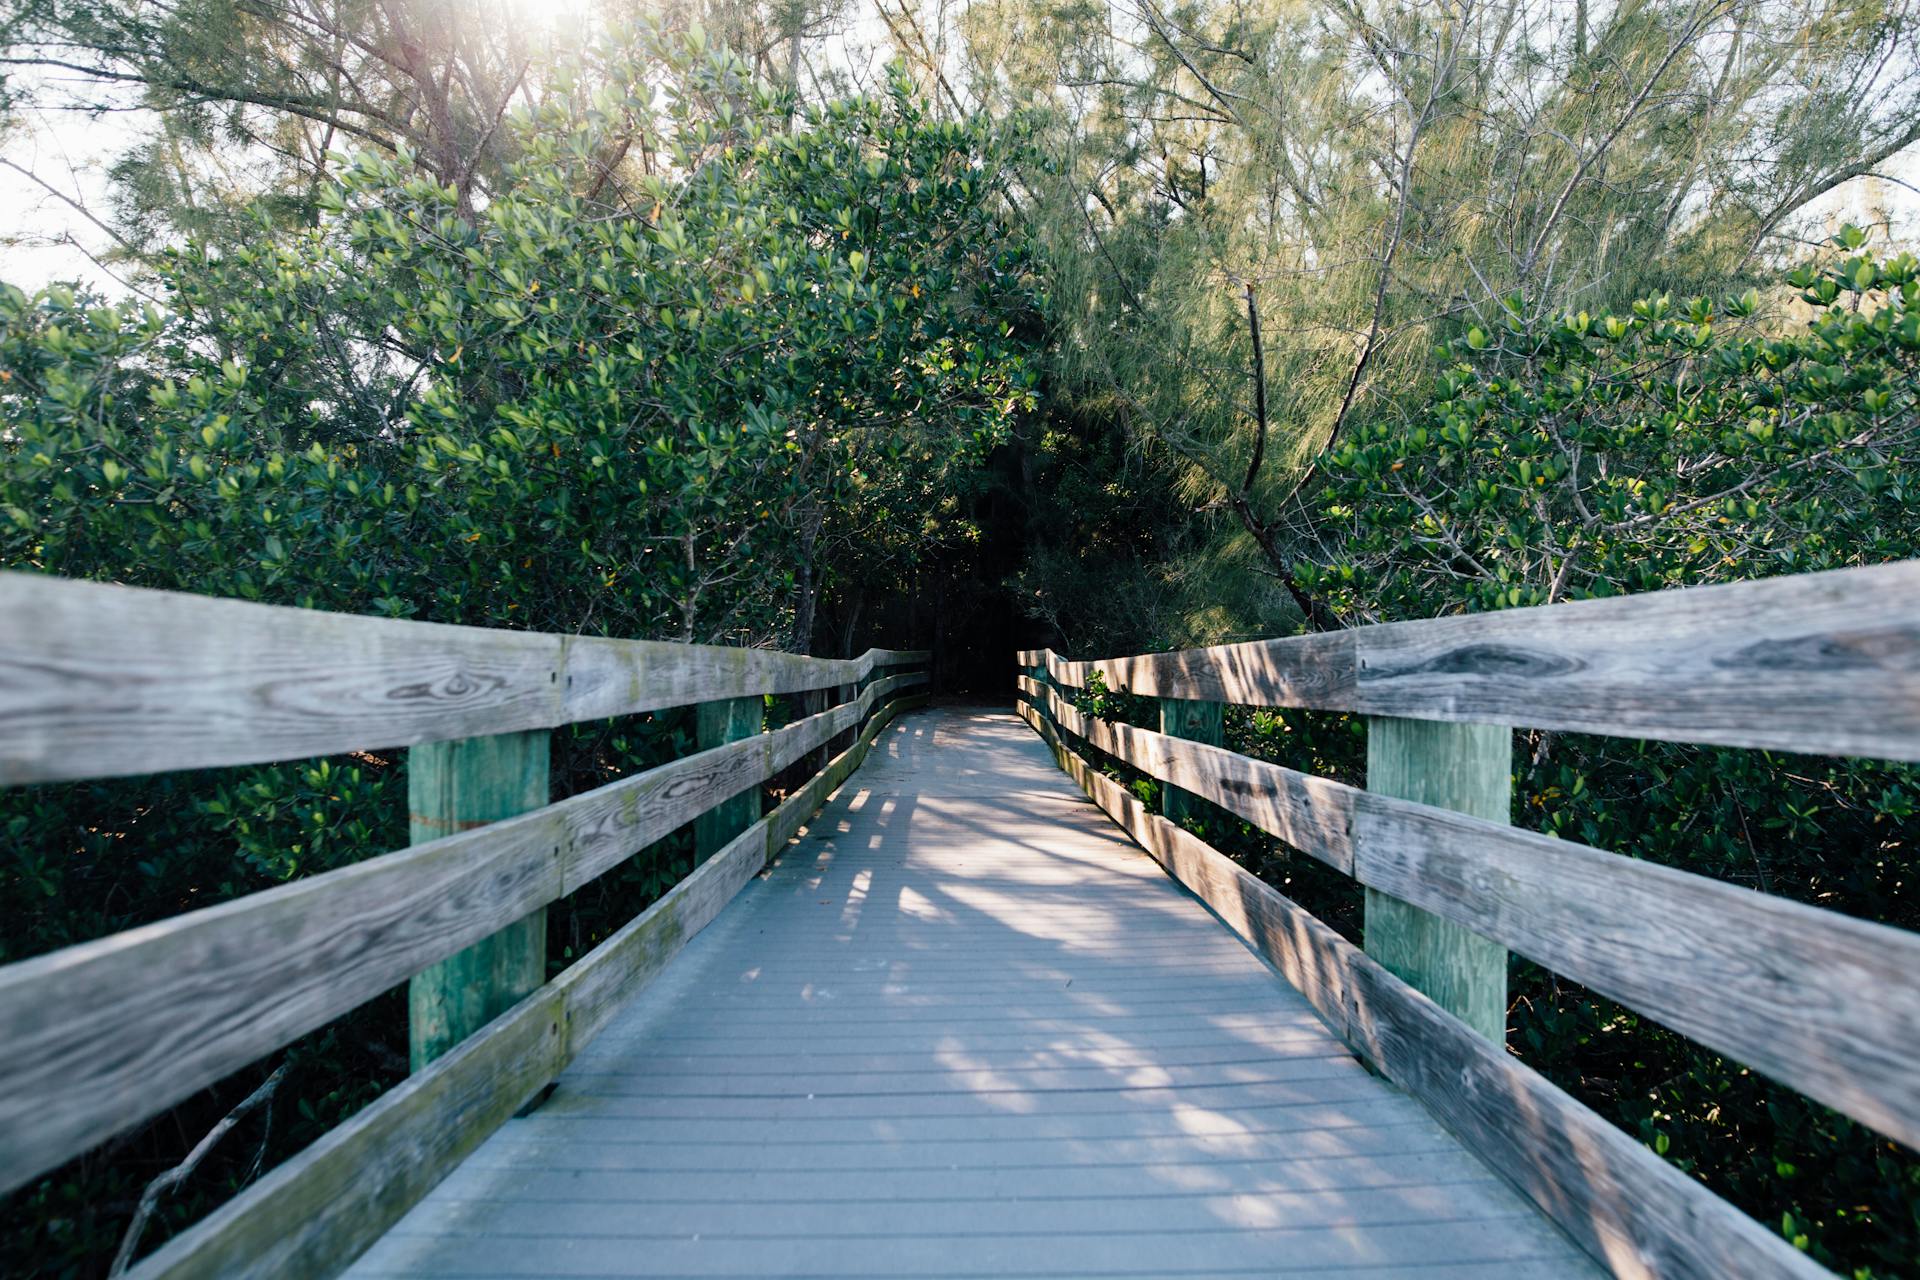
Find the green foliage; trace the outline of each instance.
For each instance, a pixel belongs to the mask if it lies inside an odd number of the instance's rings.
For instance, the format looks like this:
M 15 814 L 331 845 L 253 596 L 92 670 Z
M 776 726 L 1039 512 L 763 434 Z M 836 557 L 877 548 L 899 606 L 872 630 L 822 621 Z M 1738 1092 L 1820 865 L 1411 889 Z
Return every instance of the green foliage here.
M 1790 273 L 1794 304 L 1812 309 L 1804 325 L 1784 334 L 1763 324 L 1757 293 L 1720 301 L 1652 296 L 1621 312 L 1535 317 L 1515 302 L 1492 329 L 1473 325 L 1453 344 L 1429 405 L 1410 421 L 1359 430 L 1327 460 L 1326 526 L 1344 531 L 1336 556 L 1312 567 L 1309 584 L 1348 617 L 1411 618 L 1823 569 L 1920 555 L 1907 477 L 1920 457 L 1920 265 L 1906 254 L 1883 260 L 1861 253 L 1864 235 L 1846 228 L 1827 264 Z M 1516 781 L 1516 822 L 1590 844 L 1909 929 L 1920 927 L 1920 866 L 1911 838 L 1920 774 L 1912 766 L 1533 733 Z M 1822 1261 L 1877 1276 L 1908 1274 L 1920 1161 L 1855 1124 L 1604 1001 L 1528 966 L 1516 986 L 1521 1054 L 1763 1221 L 1776 1223 Z
M 1166 554 L 1140 578 L 1183 581 L 1193 605 L 1164 611 L 1156 642 L 1188 644 L 1334 624 L 1332 610 L 1298 579 L 1338 553 L 1307 501 L 1325 454 L 1360 428 L 1418 414 L 1438 365 L 1433 352 L 1465 315 L 1493 333 L 1509 297 L 1531 314 L 1621 308 L 1646 291 L 1741 292 L 1767 275 L 1769 250 L 1795 252 L 1823 197 L 1920 138 L 1920 66 L 1909 57 L 1911 18 L 1847 0 L 1792 5 L 1661 0 L 1611 5 L 1525 0 L 1496 5 L 1232 3 L 1194 0 L 1169 8 L 977 0 L 963 23 L 980 93 L 1052 105 L 1047 167 L 1033 176 L 1036 229 L 1062 340 L 1052 363 L 1072 415 L 1102 413 L 1174 480 Z M 1034 558 L 1027 594 L 1043 617 L 1076 613 L 1087 566 L 1047 553 Z M 1247 314 L 1249 299 L 1264 321 L 1257 353 Z
M 68 289 L 0 292 L 0 567 L 337 610 L 493 626 L 705 641 L 807 643 L 808 596 L 841 575 L 879 574 L 969 535 L 936 497 L 963 488 L 1030 405 L 1033 286 L 1002 197 L 1014 135 L 980 120 L 936 121 L 896 76 L 881 95 L 804 109 L 702 38 L 641 29 L 604 40 L 540 107 L 502 121 L 506 165 L 477 209 L 407 153 L 365 156 L 316 196 L 325 216 L 289 231 L 267 218 L 250 244 L 185 247 L 159 264 L 170 307 L 103 306 Z M 20 790 L 1 796 L 0 959 L 17 959 L 351 863 L 405 843 L 404 780 L 397 759 L 363 755 L 287 765 Z M 177 1158 L 255 1079 L 237 1079 L 105 1151 L 59 1171 L 8 1203 L 0 1272 L 98 1271 L 142 1183 Z M 404 1073 L 403 1009 L 378 1001 L 289 1051 L 297 1063 L 270 1140 L 249 1131 L 172 1202 L 150 1246 L 247 1176 L 255 1147 L 280 1159 Z M 555 793 L 570 794 L 690 751 L 686 717 L 671 713 L 556 732 Z M 553 963 L 573 960 L 692 868 L 685 841 L 669 840 L 555 908 Z
M 330 0 L 262 6 L 241 0 L 185 0 L 158 6 L 135 0 L 13 0 L 0 13 L 0 45 L 13 72 L 0 101 L 28 120 L 103 114 L 137 123 L 106 131 L 103 139 L 119 149 L 105 171 L 110 199 L 98 206 L 124 265 L 140 269 L 146 256 L 183 235 L 235 246 L 257 238 L 262 217 L 277 227 L 313 225 L 321 213 L 318 199 L 351 148 L 408 149 L 424 170 L 470 195 L 489 191 L 512 154 L 513 136 L 493 126 L 505 105 L 543 100 L 573 44 L 564 5 L 542 9 L 507 0 Z
M 512 122 L 526 156 L 492 204 L 467 221 L 449 189 L 418 175 L 405 158 L 364 158 L 330 199 L 337 216 L 322 228 L 219 254 L 187 250 L 166 265 L 181 315 L 86 306 L 62 291 L 0 297 L 9 439 L 0 562 L 59 572 L 439 620 L 715 640 L 774 636 L 795 608 L 795 572 L 826 529 L 912 554 L 947 533 L 926 498 L 981 461 L 1031 400 L 1021 324 L 1028 289 L 1019 252 L 998 220 L 997 140 L 986 125 L 930 122 L 898 81 L 885 99 L 834 103 L 787 132 L 782 98 L 725 53 L 638 39 L 606 48 L 597 80 L 629 85 Z M 637 131 L 657 150 L 649 169 L 616 181 L 606 158 Z M 647 76 L 657 62 L 677 79 L 661 107 Z
M 1014 443 L 1031 552 L 1017 594 L 1075 652 L 1126 652 L 1327 622 L 1421 617 L 1911 557 L 1920 268 L 1870 255 L 1852 227 L 1776 299 L 1758 255 L 1824 193 L 1918 138 L 1910 21 L 1865 4 L 1462 7 L 1185 5 L 1177 15 L 979 2 L 961 19 L 963 88 L 1008 105 L 1005 125 L 929 112 L 898 67 L 878 95 L 801 104 L 796 85 L 806 12 L 721 6 L 715 20 L 794 56 L 777 86 L 694 30 L 647 24 L 572 56 L 531 58 L 510 39 L 460 39 L 439 0 L 336 12 L 358 44 L 220 0 L 161 9 L 29 2 L 0 26 L 9 47 L 66 45 L 97 82 L 135 83 L 167 127 L 118 168 L 124 230 L 201 234 L 155 265 L 165 310 L 0 289 L 0 566 L 335 609 L 498 626 L 808 646 L 822 594 L 881 609 L 916 565 L 962 563 L 982 541 L 989 454 Z M 0 959 L 14 959 L 350 862 L 405 838 L 397 762 L 361 757 L 30 790 L 4 798 Z M 1596 997 L 1522 965 L 1515 1041 L 1523 1056 L 1822 1260 L 1866 1276 L 1911 1273 L 1920 1170 L 1912 1155 Z M 1858 915 L 1916 926 L 1913 769 L 1534 733 L 1515 785 L 1519 823 Z M 9 1204 L 0 1270 L 96 1271 L 140 1185 L 221 1113 L 218 1091 L 124 1145 L 48 1177 Z M 388 1000 L 297 1045 L 274 1156 L 308 1141 L 395 1075 L 397 1008 Z M 1360 782 L 1365 730 L 1353 717 L 1230 709 L 1225 729 L 1236 750 Z M 555 792 L 566 795 L 688 750 L 687 717 L 671 713 L 558 733 Z M 690 850 L 668 840 L 557 909 L 551 962 L 564 965 L 687 871 Z M 1217 811 L 1188 821 L 1353 938 L 1360 901 L 1352 883 Z M 236 142 L 274 160 L 223 185 L 265 200 L 201 199 L 186 179 Z M 1151 727 L 1158 707 L 1095 683 L 1076 699 L 1085 711 Z M 244 1149 L 208 1164 L 203 1193 L 253 1176 Z M 1018 430 L 1038 405 L 1042 307 L 1050 324 L 1044 429 Z M 1154 805 L 1159 785 L 1109 760 L 1106 771 Z M 1047 107 L 1044 156 L 1028 146 L 1027 105 Z M 377 144 L 349 165 L 328 150 L 337 135 Z M 169 1206 L 160 1238 L 205 1205 L 190 1195 Z M 405 47 L 418 66 L 398 71 L 363 51 Z M 1247 292 L 1266 327 L 1255 361 Z
M 1022 473 L 1029 490 L 1022 565 L 1013 592 L 1023 611 L 1046 626 L 1062 651 L 1078 655 L 1134 653 L 1162 647 L 1171 642 L 1210 643 L 1225 639 L 1231 621 L 1259 614 L 1266 585 L 1234 563 L 1229 574 L 1212 558 L 1206 534 L 1184 515 L 1177 477 L 1152 454 L 1135 448 L 1103 402 L 1077 399 L 1057 382 L 1043 390 L 1044 421 L 1020 442 Z
M 1798 269 L 1788 279 L 1818 311 L 1801 332 L 1775 337 L 1752 322 L 1759 296 L 1677 302 L 1667 294 L 1635 302 L 1630 312 L 1535 319 L 1514 301 L 1493 333 L 1476 326 L 1454 344 L 1429 406 L 1409 425 L 1381 422 L 1358 432 L 1329 456 L 1328 515 L 1351 530 L 1336 559 L 1310 572 L 1309 583 L 1345 614 L 1419 617 L 1456 603 L 1494 608 L 1887 560 L 1915 554 L 1907 475 L 1920 445 L 1920 265 L 1907 253 L 1883 262 L 1853 253 L 1820 270 Z
M 1158 731 L 1159 727 L 1158 703 L 1155 699 L 1127 693 L 1110 687 L 1103 672 L 1096 670 L 1090 673 L 1084 687 L 1064 690 L 1075 709 L 1089 716 Z
M 1442 351 L 1431 396 L 1353 427 L 1305 496 L 1300 580 L 1344 620 L 1399 620 L 1823 569 L 1920 555 L 1909 477 L 1920 456 L 1920 269 L 1908 255 L 1876 259 L 1849 227 L 1822 261 L 1789 273 L 1784 290 L 1693 302 L 1659 294 L 1613 311 L 1542 315 L 1515 299 L 1492 322 L 1464 323 Z M 1516 963 L 1513 1048 L 1528 1062 L 1827 1265 L 1858 1276 L 1909 1276 L 1920 1234 L 1920 1159 L 1859 1125 L 1602 998 L 1526 963 Z M 1516 824 L 1902 928 L 1920 928 L 1920 866 L 1912 840 L 1920 775 L 1912 766 L 1531 732 L 1516 763 Z M 1236 750 L 1314 773 L 1364 783 L 1365 724 L 1351 716 L 1229 708 L 1226 739 Z M 1354 941 L 1361 937 L 1361 899 L 1353 883 L 1217 810 L 1189 825 Z M 1154 706 L 1094 682 L 1077 700 L 1082 710 L 1152 727 Z M 1161 614 L 1134 624 L 1179 635 L 1183 620 Z M 1097 566 L 1082 566 L 1081 596 L 1104 590 Z M 1111 775 L 1137 785 L 1138 776 L 1108 760 Z
M 1181 825 L 1278 888 L 1351 941 L 1360 942 L 1362 894 L 1356 882 L 1213 804 L 1200 801 L 1186 807 Z M 1225 744 L 1243 754 L 1356 785 L 1364 785 L 1365 718 L 1342 714 L 1229 706 L 1223 709 Z M 1111 688 L 1102 671 L 1094 670 L 1082 688 L 1070 690 L 1069 701 L 1083 714 L 1156 731 L 1160 728 L 1160 700 Z M 1165 784 L 1082 739 L 1068 735 L 1076 751 L 1124 786 L 1148 809 L 1161 813 Z

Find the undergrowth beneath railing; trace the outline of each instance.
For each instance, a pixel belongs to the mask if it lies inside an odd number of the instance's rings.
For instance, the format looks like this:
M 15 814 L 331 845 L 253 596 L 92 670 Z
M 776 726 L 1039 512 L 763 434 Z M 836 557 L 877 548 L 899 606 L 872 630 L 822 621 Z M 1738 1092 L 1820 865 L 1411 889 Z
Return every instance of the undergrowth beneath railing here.
M 1518 1057 L 1756 1219 L 1773 1226 L 1833 1270 L 1860 1277 L 1920 1277 L 1920 1155 L 1577 984 L 1517 960 L 1510 981 L 1509 1047 Z M 1912 929 L 1920 925 L 1920 851 L 1912 839 L 1916 770 L 1908 765 L 1523 731 L 1516 742 L 1514 823 L 1852 916 Z
M 405 753 L 361 753 L 318 760 L 0 791 L 0 828 L 10 844 L 0 879 L 0 962 L 11 962 L 241 897 L 407 846 Z M 172 1167 L 282 1063 L 289 1068 L 270 1098 L 227 1133 L 184 1182 L 161 1198 L 139 1244 L 143 1256 L 359 1111 L 408 1075 L 407 995 L 402 985 L 0 1200 L 0 1275 L 27 1280 L 85 1280 L 105 1276 L 145 1186 Z M 691 828 L 682 828 L 548 908 L 548 974 L 558 974 L 652 904 L 694 869 Z M 552 799 L 560 800 L 694 752 L 692 707 L 556 728 L 552 740 Z M 788 697 L 767 699 L 767 728 L 778 728 L 797 717 Z

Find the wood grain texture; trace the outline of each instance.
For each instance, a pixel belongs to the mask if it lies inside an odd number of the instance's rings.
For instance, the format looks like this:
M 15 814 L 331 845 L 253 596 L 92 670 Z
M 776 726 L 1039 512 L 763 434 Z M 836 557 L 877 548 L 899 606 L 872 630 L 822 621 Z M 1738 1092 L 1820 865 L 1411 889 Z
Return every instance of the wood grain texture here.
M 406 768 L 410 841 L 423 845 L 454 831 L 469 829 L 543 807 L 550 802 L 550 731 L 531 731 L 419 745 L 408 752 Z M 410 1068 L 416 1072 L 545 983 L 548 950 L 545 905 L 412 976 L 408 984 L 408 1031 Z
M 1435 915 L 1371 884 L 1365 889 L 1363 943 L 1367 955 L 1494 1043 L 1505 1044 L 1507 1012 L 1507 947 L 1443 917 Z M 1370 717 L 1367 734 L 1367 792 L 1372 795 L 1396 797 L 1506 825 L 1511 807 L 1512 731 L 1502 726 Z
M 1095 770 L 1066 746 L 1051 726 L 1029 707 L 1020 712 L 1048 743 L 1064 771 L 1171 876 L 1197 895 L 1224 923 L 1272 964 L 1339 1032 L 1343 1029 L 1347 1002 L 1347 962 L 1341 948 L 1352 948 L 1329 928 L 1276 893 L 1246 869 L 1149 809 L 1118 783 Z
M 1253 705 L 1310 707 L 1435 720 L 1497 723 L 1652 739 L 1920 761 L 1920 560 L 1877 566 L 1361 628 L 1336 633 L 1107 660 L 1071 662 L 1047 655 L 1055 680 L 1078 687 L 1097 669 L 1113 687 L 1142 695 L 1212 699 Z
M 925 695 L 909 695 L 889 701 L 872 718 L 848 748 L 830 761 L 824 769 L 768 816 L 770 856 L 777 856 L 791 838 L 797 835 L 833 792 L 861 766 L 879 733 L 900 713 L 925 705 L 930 699 Z M 916 677 L 899 677 L 908 683 L 925 683 L 926 677 L 921 674 Z M 878 683 L 868 691 L 878 692 Z
M 1162 697 L 1159 701 L 1161 734 L 1221 747 L 1224 742 L 1224 703 Z M 1162 788 L 1161 813 L 1177 825 L 1182 825 L 1190 818 L 1205 821 L 1208 807 L 1190 792 L 1170 784 Z
M 1824 1270 L 1774 1232 L 1737 1210 L 1514 1058 L 1357 952 L 1350 967 L 1346 1037 L 1382 1074 L 1420 1101 L 1616 1276 L 1642 1278 L 1725 1276 L 1831 1278 Z
M 566 816 L 543 811 L 9 966 L 0 979 L 0 1189 L 10 1189 L 238 1069 L 561 895 Z
M 933 655 L 931 650 L 896 650 L 875 648 L 867 651 L 862 660 L 869 664 L 869 668 L 900 666 L 923 666 L 931 663 Z
M 931 678 L 925 671 L 915 671 L 886 676 L 870 681 L 860 695 L 869 707 L 884 703 L 890 695 L 899 690 L 927 684 Z
M 254 895 L 0 969 L 0 1192 L 132 1125 L 582 885 L 717 803 L 764 781 L 831 736 L 861 722 L 870 699 L 863 698 L 758 737 L 706 751 L 528 813 Z
M 1395 977 L 1291 901 L 1203 842 L 1165 821 L 1052 738 L 1056 756 L 1093 799 L 1172 874 L 1277 968 L 1373 1067 L 1414 1096 L 1617 1277 L 1827 1277 L 1825 1272 L 1771 1231 L 1746 1217 Z M 1021 712 L 1044 738 L 1051 732 L 1029 708 Z
M 701 752 L 566 801 L 571 839 L 563 857 L 565 893 L 573 892 L 649 844 L 668 835 L 718 803 L 758 786 L 831 737 L 858 723 L 866 711 L 866 701 L 858 698 L 774 731 Z
M 791 710 L 793 718 L 803 718 L 822 711 L 830 704 L 831 700 L 825 691 L 815 690 L 791 695 Z M 825 768 L 833 753 L 829 745 L 814 748 L 813 754 L 807 761 L 808 771 L 815 775 Z
M 482 1032 L 395 1089 L 141 1263 L 132 1274 L 142 1280 L 257 1274 L 298 1280 L 334 1276 L 407 1211 L 532 1095 L 551 1081 L 666 964 L 723 909 L 766 863 L 776 830 L 802 826 L 826 796 L 810 797 L 803 790 L 735 838 L 639 916 Z M 875 718 L 878 725 L 895 715 L 895 703 Z
M 1085 715 L 1057 693 L 1023 677 L 1021 690 L 1043 700 L 1053 723 L 1155 778 L 1208 800 L 1340 871 L 1351 874 L 1354 859 L 1349 831 L 1356 789 L 1216 747 Z
M 560 1068 L 567 1037 L 564 998 L 550 983 L 420 1072 L 397 1086 L 129 1270 L 138 1280 L 218 1280 L 238 1276 L 312 1280 L 333 1276 L 551 1080 Z
M 1144 696 L 1192 698 L 1241 705 L 1298 706 L 1349 709 L 1354 697 L 1358 668 L 1353 631 L 1346 631 L 1181 651 L 1088 661 L 1070 661 L 1048 651 L 1045 664 L 1052 679 L 1064 686 L 1083 688 L 1094 671 L 1102 672 L 1109 687 Z
M 1361 796 L 1354 822 L 1356 879 L 1459 923 L 1911 1146 L 1920 1141 L 1920 936 L 1620 855 L 1369 793 Z
M 8 572 L 0 574 L 0 786 L 253 763 L 525 730 L 751 694 L 787 693 L 854 683 L 876 667 L 926 660 L 924 651 L 873 650 L 858 660 L 826 660 L 761 650 L 567 636 L 379 619 Z
M 696 709 L 696 741 L 700 749 L 705 750 L 761 734 L 764 730 L 764 697 L 751 696 L 700 703 Z M 696 864 L 704 861 L 760 818 L 762 805 L 758 787 L 749 787 L 694 818 L 694 856 Z
M 1386 894 L 1585 985 L 1909 1145 L 1920 1145 L 1920 1038 L 1920 936 L 1634 859 L 1407 800 L 1349 788 L 1225 752 L 1084 716 L 1062 698 L 1023 678 L 1023 691 L 1049 699 L 1053 722 L 1152 776 L 1187 787 L 1351 875 L 1371 891 Z M 1235 804 L 1231 792 L 1206 790 L 1205 773 L 1216 768 L 1261 792 L 1260 803 Z M 1505 1020 L 1486 999 L 1478 1023 L 1490 1036 Z M 1490 978 L 1496 964 L 1489 944 L 1477 962 Z

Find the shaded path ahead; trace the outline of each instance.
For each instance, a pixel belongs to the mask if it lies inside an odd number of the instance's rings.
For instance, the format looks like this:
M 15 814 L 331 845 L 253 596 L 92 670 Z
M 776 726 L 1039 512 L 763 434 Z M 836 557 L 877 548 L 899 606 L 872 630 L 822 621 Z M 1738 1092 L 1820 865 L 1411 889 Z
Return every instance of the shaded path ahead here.
M 1584 1257 L 1411 1101 L 1363 1069 L 1293 990 L 1134 846 L 1056 769 L 1046 747 L 1011 713 L 945 709 L 903 717 L 778 865 L 752 885 L 578 1058 L 541 1109 L 509 1123 L 359 1261 L 351 1276 L 1093 1276 L 1562 1277 L 1594 1274 Z

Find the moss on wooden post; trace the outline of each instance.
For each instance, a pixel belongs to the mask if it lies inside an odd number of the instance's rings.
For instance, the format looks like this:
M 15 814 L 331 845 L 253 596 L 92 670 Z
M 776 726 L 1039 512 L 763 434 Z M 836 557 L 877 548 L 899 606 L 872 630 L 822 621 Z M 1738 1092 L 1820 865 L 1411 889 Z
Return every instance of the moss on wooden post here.
M 410 839 L 417 844 L 545 806 L 549 801 L 550 733 L 544 729 L 418 745 L 410 750 L 407 762 Z M 411 1070 L 419 1071 L 543 984 L 546 976 L 546 910 L 545 906 L 414 976 L 409 982 L 409 1054 Z
M 696 710 L 697 749 L 706 750 L 762 733 L 764 728 L 764 700 L 760 695 L 701 703 Z M 761 817 L 761 788 L 757 784 L 696 817 L 694 823 L 696 864 L 703 863 Z
M 1159 698 L 1161 733 L 1218 746 L 1224 743 L 1224 705 L 1218 702 L 1171 698 Z M 1170 822 L 1184 826 L 1188 818 L 1205 818 L 1216 810 L 1214 806 L 1189 792 L 1164 782 L 1161 788 L 1161 811 Z
M 1504 726 L 1371 717 L 1368 729 L 1367 786 L 1370 791 L 1458 811 L 1501 824 L 1510 822 L 1512 730 Z M 1370 887 L 1365 893 L 1364 948 L 1371 957 L 1495 1043 L 1505 1043 L 1508 953 L 1501 945 Z

